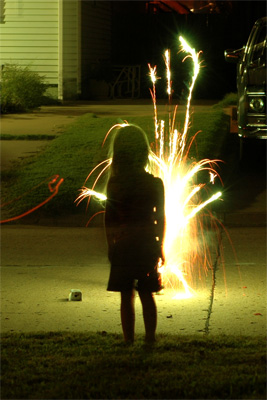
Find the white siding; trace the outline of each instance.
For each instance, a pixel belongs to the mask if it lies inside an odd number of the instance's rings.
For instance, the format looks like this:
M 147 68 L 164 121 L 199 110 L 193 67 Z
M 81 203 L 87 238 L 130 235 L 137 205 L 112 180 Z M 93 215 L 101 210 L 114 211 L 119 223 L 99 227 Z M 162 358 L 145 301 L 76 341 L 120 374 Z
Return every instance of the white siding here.
M 44 76 L 47 84 L 56 87 L 58 99 L 76 98 L 80 93 L 81 81 L 81 74 L 86 93 L 88 91 L 86 86 L 90 75 L 90 68 L 95 64 L 110 59 L 111 49 L 111 2 L 107 1 L 94 0 L 0 0 L 4 2 L 4 14 L 0 22 L 0 33 L 1 37 L 0 48 L 0 66 L 13 63 L 28 67 Z
M 59 0 L 59 99 L 67 99 L 76 97 L 79 93 L 80 81 L 80 6 L 80 0 Z
M 24 66 L 28 66 L 33 70 L 44 76 L 47 84 L 54 85 L 58 85 L 58 0 L 4 0 L 4 18 L 0 24 L 1 46 L 0 63 L 2 65 L 15 63 Z

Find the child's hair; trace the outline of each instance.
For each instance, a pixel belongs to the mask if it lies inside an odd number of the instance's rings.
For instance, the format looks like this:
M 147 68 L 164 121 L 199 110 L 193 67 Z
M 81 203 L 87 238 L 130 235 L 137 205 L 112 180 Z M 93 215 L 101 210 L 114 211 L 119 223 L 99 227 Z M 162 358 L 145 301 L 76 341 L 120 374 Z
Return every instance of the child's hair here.
M 134 171 L 137 170 L 144 169 L 148 163 L 149 147 L 149 143 L 147 137 L 145 133 L 140 127 L 131 124 L 124 126 L 120 127 L 115 134 L 112 145 L 112 154 L 111 175 L 116 175 Z

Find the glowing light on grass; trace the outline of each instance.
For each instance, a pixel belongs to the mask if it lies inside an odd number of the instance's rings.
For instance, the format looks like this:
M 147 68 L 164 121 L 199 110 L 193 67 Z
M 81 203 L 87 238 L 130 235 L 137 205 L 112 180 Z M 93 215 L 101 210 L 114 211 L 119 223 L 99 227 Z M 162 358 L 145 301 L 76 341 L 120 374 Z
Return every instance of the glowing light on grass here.
M 151 173 L 162 178 L 165 188 L 166 232 L 164 246 L 167 263 L 159 268 L 163 275 L 163 284 L 176 290 L 175 298 L 190 298 L 194 292 L 189 285 L 196 273 L 201 279 L 202 270 L 207 273 L 209 253 L 208 245 L 205 241 L 205 234 L 200 222 L 201 210 L 221 196 L 221 191 L 207 197 L 207 184 L 203 183 L 199 184 L 195 182 L 200 171 L 206 171 L 210 176 L 210 182 L 214 185 L 214 180 L 218 175 L 215 168 L 219 160 L 211 160 L 207 159 L 193 162 L 189 160 L 188 155 L 191 146 L 196 134 L 187 144 L 190 116 L 190 107 L 193 90 L 200 69 L 199 54 L 180 35 L 181 51 L 187 53 L 183 61 L 190 57 L 193 62 L 193 74 L 189 89 L 184 123 L 182 133 L 175 128 L 177 105 L 171 115 L 171 93 L 170 50 L 165 51 L 164 58 L 167 74 L 167 90 L 169 105 L 168 125 L 164 120 L 158 120 L 156 93 L 156 84 L 158 79 L 155 68 L 148 64 L 149 72 L 152 83 L 151 95 L 153 103 L 154 115 L 154 125 L 155 141 L 149 155 L 150 165 L 149 169 Z M 98 165 L 92 172 L 98 168 L 104 166 L 95 181 L 92 190 L 84 188 L 77 200 L 81 201 L 86 197 L 94 195 L 102 200 L 105 198 L 94 192 L 97 181 L 113 160 L 109 159 Z M 113 126 L 106 136 L 104 142 L 112 129 L 120 126 L 126 126 L 124 124 Z M 179 292 L 177 286 L 182 285 L 183 291 Z
M 58 174 L 56 174 L 51 177 L 40 183 L 29 191 L 23 194 L 17 198 L 12 200 L 9 202 L 2 204 L 1 205 L 1 209 L 2 208 L 16 201 L 18 201 L 23 197 L 27 195 L 34 190 L 38 188 L 45 183 L 47 183 L 49 191 L 51 194 L 39 204 L 31 208 L 20 214 L 0 221 L 0 224 L 2 224 L 18 220 L 34 212 L 45 205 L 46 204 L 50 201 L 58 194 L 59 188 L 64 181 L 64 179 L 60 178 Z

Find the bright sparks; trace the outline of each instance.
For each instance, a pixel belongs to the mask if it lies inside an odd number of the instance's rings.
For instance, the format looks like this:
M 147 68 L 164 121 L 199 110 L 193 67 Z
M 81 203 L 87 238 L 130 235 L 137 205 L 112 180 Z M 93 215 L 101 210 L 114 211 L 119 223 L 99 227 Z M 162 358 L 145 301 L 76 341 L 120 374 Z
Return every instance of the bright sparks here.
M 205 170 L 209 171 L 213 181 L 217 174 L 213 166 L 219 160 L 203 160 L 199 162 L 189 162 L 187 156 L 189 149 L 187 145 L 187 138 L 189 127 L 190 107 L 192 95 L 195 83 L 200 70 L 199 54 L 188 44 L 184 38 L 180 36 L 181 50 L 187 54 L 182 61 L 191 58 L 194 66 L 192 80 L 189 88 L 183 132 L 179 132 L 174 126 L 177 108 L 175 108 L 172 120 L 169 114 L 169 123 L 166 130 L 164 120 L 158 121 L 157 114 L 156 94 L 155 85 L 156 81 L 152 79 L 153 88 L 152 97 L 154 108 L 155 133 L 155 152 L 150 153 L 151 165 L 151 172 L 155 175 L 162 177 L 165 187 L 166 223 L 166 232 L 164 245 L 166 260 L 166 265 L 161 268 L 163 275 L 163 284 L 175 287 L 177 279 L 182 284 L 184 292 L 176 294 L 175 298 L 189 298 L 193 292 L 186 281 L 191 281 L 194 274 L 194 261 L 207 251 L 197 242 L 198 230 L 197 214 L 208 204 L 221 197 L 221 192 L 216 193 L 204 201 L 201 201 L 201 191 L 205 188 L 206 184 L 198 184 L 194 182 L 198 173 Z M 167 92 L 170 104 L 171 87 L 170 62 L 170 52 L 166 49 L 164 56 L 167 74 Z M 155 71 L 155 67 L 148 66 L 150 70 Z
M 84 199 L 88 197 L 94 196 L 95 198 L 100 200 L 103 201 L 107 200 L 107 198 L 105 194 L 89 189 L 85 187 L 84 186 L 81 190 L 81 194 L 77 197 L 77 204 L 78 204 Z
M 170 51 L 171 50 L 167 49 L 164 54 L 164 59 L 166 67 L 167 85 L 167 93 L 170 97 L 171 95 L 171 78 L 170 61 Z
M 149 156 L 150 162 L 149 170 L 153 175 L 158 176 L 163 180 L 165 188 L 165 198 L 166 230 L 164 246 L 166 260 L 166 264 L 158 268 L 162 274 L 164 286 L 174 288 L 176 292 L 175 299 L 190 298 L 194 292 L 189 285 L 197 274 L 201 279 L 201 270 L 207 271 L 209 266 L 208 257 L 209 252 L 208 245 L 205 241 L 205 234 L 201 225 L 201 211 L 210 203 L 218 199 L 222 195 L 220 191 L 208 197 L 207 183 L 196 183 L 198 174 L 204 171 L 210 175 L 210 181 L 212 185 L 218 175 L 215 169 L 219 160 L 211 160 L 205 159 L 198 162 L 188 160 L 188 154 L 194 138 L 187 142 L 190 118 L 190 107 L 193 90 L 200 69 L 199 54 L 187 42 L 184 38 L 180 36 L 181 49 L 186 55 L 183 60 L 190 58 L 193 62 L 193 73 L 187 100 L 185 118 L 182 133 L 175 126 L 177 106 L 171 112 L 171 101 L 172 87 L 170 65 L 170 50 L 165 50 L 164 57 L 166 69 L 167 92 L 169 102 L 168 123 L 158 119 L 156 95 L 157 71 L 156 66 L 152 67 L 148 63 L 149 73 L 152 83 L 151 96 L 153 101 L 155 142 Z M 101 163 L 92 170 L 87 179 L 99 168 L 101 169 L 93 185 L 92 189 L 82 188 L 81 193 L 77 199 L 78 205 L 86 196 L 90 199 L 92 195 L 101 201 L 106 199 L 105 195 L 95 191 L 95 187 L 100 178 L 110 165 L 113 160 L 109 159 Z M 107 134 L 103 142 L 114 128 L 127 125 L 126 120 L 124 124 L 114 126 Z M 182 285 L 182 292 L 177 289 Z

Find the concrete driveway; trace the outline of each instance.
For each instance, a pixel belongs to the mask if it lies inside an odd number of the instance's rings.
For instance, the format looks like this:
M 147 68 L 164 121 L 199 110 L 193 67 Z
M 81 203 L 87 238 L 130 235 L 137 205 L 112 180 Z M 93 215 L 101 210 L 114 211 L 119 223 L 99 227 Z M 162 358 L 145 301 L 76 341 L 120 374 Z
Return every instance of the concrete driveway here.
M 103 228 L 70 228 L 66 227 L 14 226 L 4 225 L 1 230 L 2 251 L 1 256 L 1 332 L 72 331 L 92 331 L 121 332 L 119 307 L 120 303 L 119 294 L 106 291 L 109 269 Z M 204 274 L 194 295 L 187 299 L 174 299 L 174 294 L 184 295 L 183 287 L 174 291 L 166 288 L 163 295 L 156 295 L 158 310 L 158 332 L 174 334 L 199 334 L 208 333 L 212 335 L 224 334 L 237 335 L 266 335 L 266 269 L 265 228 L 233 228 L 228 231 L 232 241 L 224 233 L 222 245 L 223 254 L 218 260 L 212 247 L 214 263 L 217 262 L 215 291 L 212 296 L 212 273 Z M 140 301 L 136 298 L 136 333 L 144 333 Z M 67 301 L 71 289 L 78 289 L 82 291 L 82 301 Z

